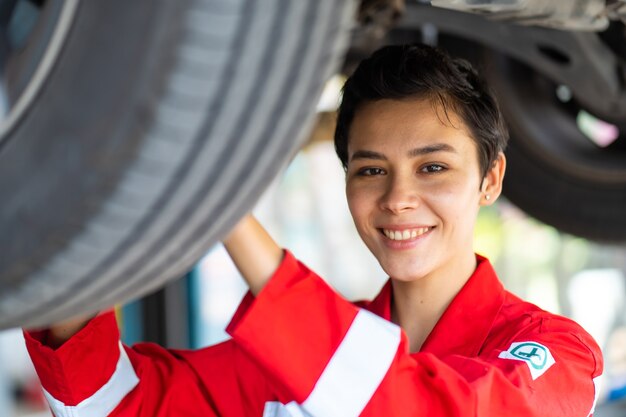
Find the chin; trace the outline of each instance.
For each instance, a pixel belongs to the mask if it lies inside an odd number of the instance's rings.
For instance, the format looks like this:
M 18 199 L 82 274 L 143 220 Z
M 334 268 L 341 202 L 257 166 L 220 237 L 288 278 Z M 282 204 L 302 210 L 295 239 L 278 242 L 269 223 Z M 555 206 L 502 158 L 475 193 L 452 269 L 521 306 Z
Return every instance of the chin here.
M 397 281 L 406 282 L 413 282 L 419 280 L 428 274 L 428 269 L 425 265 L 415 266 L 416 265 L 402 267 L 394 266 L 389 267 L 381 262 L 381 266 L 385 272 L 389 275 L 389 277 Z
M 391 279 L 397 282 L 402 282 L 407 283 L 419 281 L 422 278 L 419 276 L 406 276 L 390 275 Z

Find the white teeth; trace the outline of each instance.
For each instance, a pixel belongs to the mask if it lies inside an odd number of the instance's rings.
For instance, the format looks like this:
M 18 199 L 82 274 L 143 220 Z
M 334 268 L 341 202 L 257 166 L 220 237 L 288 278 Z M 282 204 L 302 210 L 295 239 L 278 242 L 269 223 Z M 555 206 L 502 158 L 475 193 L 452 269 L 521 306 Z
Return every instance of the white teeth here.
M 395 230 L 383 229 L 383 232 L 387 238 L 398 241 L 405 240 L 414 239 L 419 236 L 424 234 L 431 229 L 427 227 L 422 228 L 412 229 L 401 230 L 403 231 Z

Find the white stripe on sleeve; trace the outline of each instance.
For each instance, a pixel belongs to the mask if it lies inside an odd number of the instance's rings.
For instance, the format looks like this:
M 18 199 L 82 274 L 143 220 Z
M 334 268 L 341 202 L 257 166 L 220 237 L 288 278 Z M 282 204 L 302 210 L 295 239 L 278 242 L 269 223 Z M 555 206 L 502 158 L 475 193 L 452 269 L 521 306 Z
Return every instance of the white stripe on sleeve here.
M 359 311 L 343 340 L 323 372 L 310 395 L 302 404 L 308 415 L 330 417 L 356 417 L 361 413 L 373 395 L 385 376 L 396 354 L 400 341 L 401 332 L 399 327 L 365 310 Z
M 593 378 L 594 392 L 594 398 L 592 406 L 588 416 L 592 416 L 595 411 L 596 406 L 598 401 L 601 387 L 601 383 L 603 375 L 596 376 L 598 377 Z
M 75 406 L 67 406 L 55 398 L 44 389 L 44 394 L 50 406 L 56 417 L 105 417 L 116 408 L 129 392 L 138 384 L 139 380 L 121 343 L 120 344 L 120 356 L 115 370 L 109 381 L 105 384 L 89 398 L 87 398 Z
M 312 417 L 304 411 L 300 405 L 293 401 L 287 404 L 283 404 L 279 402 L 275 401 L 265 402 L 263 417 Z

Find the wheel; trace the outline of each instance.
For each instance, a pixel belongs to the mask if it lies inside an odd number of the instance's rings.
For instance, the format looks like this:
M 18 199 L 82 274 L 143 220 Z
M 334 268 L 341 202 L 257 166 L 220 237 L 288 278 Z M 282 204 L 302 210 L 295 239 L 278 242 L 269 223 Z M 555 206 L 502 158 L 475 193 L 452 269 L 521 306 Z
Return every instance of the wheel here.
M 618 242 L 626 240 L 626 132 L 626 114 L 614 113 L 610 120 L 600 120 L 573 98 L 568 97 L 566 88 L 553 82 L 538 72 L 512 59 L 497 53 L 488 53 L 487 77 L 497 93 L 501 107 L 510 130 L 511 138 L 507 152 L 508 163 L 504 186 L 505 196 L 530 215 L 565 232 L 599 241 Z
M 54 0 L 34 2 L 13 1 L 14 12 L 28 2 L 33 18 L 28 34 L 1 51 L 7 108 L 0 134 L 0 329 L 13 326 L 38 327 L 75 315 L 88 313 L 143 295 L 184 274 L 250 207 L 305 138 L 323 82 L 332 73 L 344 51 L 354 9 L 353 1 L 229 0 L 112 0 L 102 1 Z M 8 20 L 2 26 L 6 40 L 11 38 Z

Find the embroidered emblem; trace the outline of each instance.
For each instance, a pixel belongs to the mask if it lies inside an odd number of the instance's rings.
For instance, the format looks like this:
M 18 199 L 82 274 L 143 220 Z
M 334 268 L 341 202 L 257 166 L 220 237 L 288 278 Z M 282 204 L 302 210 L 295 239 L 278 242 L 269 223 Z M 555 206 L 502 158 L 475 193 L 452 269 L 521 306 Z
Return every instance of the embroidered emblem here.
M 500 353 L 498 357 L 504 359 L 509 359 L 523 361 L 528 365 L 533 381 L 540 376 L 555 363 L 555 360 L 547 347 L 538 343 L 529 341 L 527 342 L 520 342 L 512 343 L 509 349 Z

